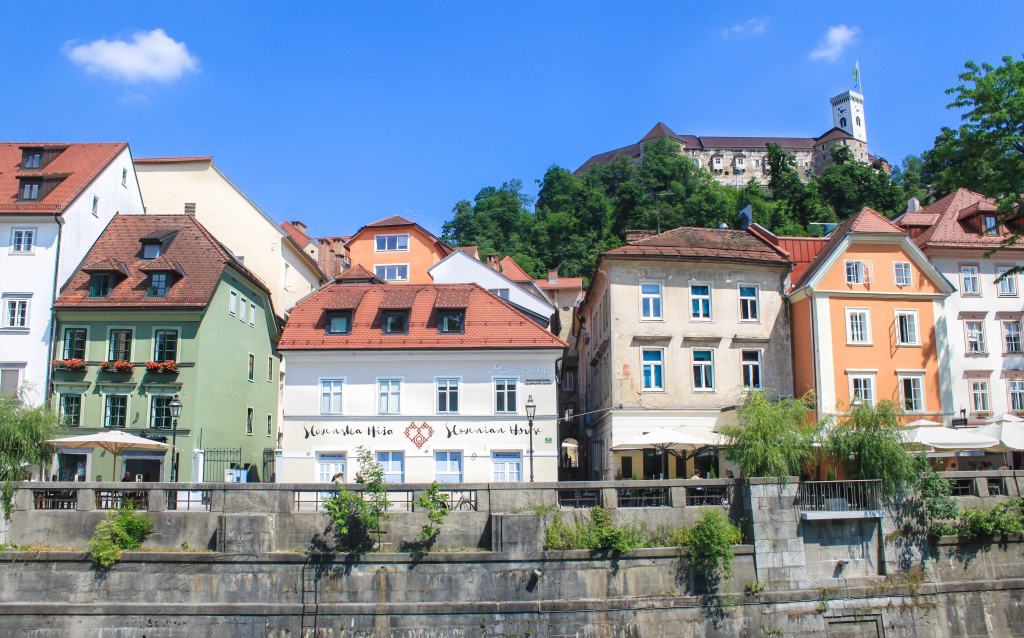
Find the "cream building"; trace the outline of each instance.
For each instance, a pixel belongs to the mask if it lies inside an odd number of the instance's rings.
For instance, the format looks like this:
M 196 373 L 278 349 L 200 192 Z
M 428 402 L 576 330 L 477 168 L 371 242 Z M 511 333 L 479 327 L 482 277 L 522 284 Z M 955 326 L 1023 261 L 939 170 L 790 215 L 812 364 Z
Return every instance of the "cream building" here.
M 663 474 L 663 459 L 657 451 L 613 452 L 613 447 L 656 429 L 689 429 L 707 435 L 723 424 L 736 423 L 736 409 L 752 387 L 779 396 L 791 396 L 793 385 L 789 323 L 784 295 L 790 270 L 789 258 L 750 231 L 679 228 L 656 235 L 628 237 L 628 244 L 600 255 L 586 298 L 577 310 L 578 390 L 583 427 L 573 433 L 588 442 L 590 476 L 601 479 L 656 477 Z M 694 466 L 673 460 L 669 465 L 669 476 L 689 476 Z M 703 471 L 725 472 L 709 457 L 695 464 Z
M 319 287 L 326 279 L 318 267 L 315 255 L 310 255 L 280 226 L 214 165 L 213 157 L 196 157 L 135 159 L 135 165 L 147 212 L 154 214 L 192 214 L 241 261 L 271 289 L 274 309 L 285 316 L 298 300 Z

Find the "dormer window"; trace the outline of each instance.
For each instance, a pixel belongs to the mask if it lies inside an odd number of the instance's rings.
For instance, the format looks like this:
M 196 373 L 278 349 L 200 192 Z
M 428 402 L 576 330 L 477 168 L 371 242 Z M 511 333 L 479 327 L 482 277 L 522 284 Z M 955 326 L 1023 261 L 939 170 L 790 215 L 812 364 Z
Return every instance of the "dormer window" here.
M 147 297 L 166 297 L 170 282 L 169 273 L 163 272 L 155 272 L 150 274 L 149 278 L 149 282 L 147 286 Z
M 142 255 L 143 259 L 155 259 L 161 255 L 162 251 L 161 243 L 157 242 L 145 242 L 143 245 L 143 253 Z
M 440 334 L 462 334 L 464 331 L 464 322 L 465 316 L 463 310 L 446 310 L 438 312 L 438 330 Z
M 998 222 L 995 215 L 987 214 L 983 216 L 983 233 L 988 236 L 996 236 L 999 234 L 998 229 Z
M 37 169 L 41 168 L 42 153 L 38 150 L 25 150 L 23 156 L 22 169 Z
M 111 288 L 111 275 L 108 273 L 93 273 L 90 278 L 90 287 L 88 296 L 95 298 L 104 298 L 108 296 Z
M 327 313 L 325 322 L 326 334 L 343 335 L 350 334 L 351 331 L 352 315 L 350 311 L 336 311 Z
M 714 169 L 722 169 L 722 156 L 714 156 L 712 159 L 712 165 Z
M 34 201 L 40 199 L 41 180 L 22 180 L 22 187 L 20 193 L 20 199 L 24 201 Z
M 382 321 L 382 332 L 386 334 L 405 334 L 408 330 L 408 318 L 409 314 L 407 310 L 398 310 L 396 311 L 388 311 L 383 314 Z

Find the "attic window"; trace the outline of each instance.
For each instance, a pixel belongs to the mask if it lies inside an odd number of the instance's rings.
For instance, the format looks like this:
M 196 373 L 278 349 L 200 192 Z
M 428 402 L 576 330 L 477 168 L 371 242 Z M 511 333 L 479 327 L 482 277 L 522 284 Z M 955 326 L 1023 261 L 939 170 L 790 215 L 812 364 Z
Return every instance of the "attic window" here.
M 383 333 L 388 334 L 405 334 L 408 330 L 408 324 L 409 312 L 406 310 L 396 310 L 394 311 L 388 311 L 383 314 L 381 328 Z
M 155 272 L 150 274 L 149 278 L 149 282 L 147 286 L 147 297 L 156 297 L 161 298 L 166 296 L 169 286 L 170 277 L 168 272 Z
M 20 199 L 24 201 L 34 201 L 40 199 L 40 194 L 41 180 L 22 180 L 22 185 Z
M 440 334 L 462 334 L 464 331 L 464 322 L 465 316 L 463 310 L 444 310 L 438 312 L 438 330 Z
M 998 235 L 998 223 L 995 215 L 988 214 L 983 216 L 983 233 L 988 236 L 994 236 Z
M 351 330 L 351 322 L 352 316 L 351 311 L 336 311 L 327 313 L 325 323 L 326 334 L 350 334 Z
M 108 296 L 111 286 L 111 277 L 109 273 L 95 273 L 90 276 L 90 287 L 88 296 L 94 298 L 104 298 Z
M 162 254 L 162 246 L 160 242 L 143 242 L 143 253 L 142 255 L 143 259 L 155 259 Z
M 40 150 L 33 149 L 29 150 L 25 150 L 23 154 L 22 169 L 37 169 L 41 168 L 42 153 Z

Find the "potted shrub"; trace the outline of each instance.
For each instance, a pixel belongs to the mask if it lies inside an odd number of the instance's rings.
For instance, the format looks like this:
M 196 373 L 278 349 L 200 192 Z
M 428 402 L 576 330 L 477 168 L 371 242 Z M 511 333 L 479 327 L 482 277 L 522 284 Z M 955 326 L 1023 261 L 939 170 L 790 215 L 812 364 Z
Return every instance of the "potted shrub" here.
M 172 360 L 165 361 L 151 361 L 146 363 L 146 367 L 147 371 L 157 373 L 174 373 L 178 372 L 177 362 Z
M 82 359 L 74 358 L 68 358 L 66 359 L 61 359 L 54 361 L 54 366 L 56 370 L 75 371 L 85 370 L 86 366 L 86 362 Z
M 129 361 L 108 361 L 101 362 L 101 368 L 106 371 L 111 372 L 130 373 L 133 369 L 133 364 Z

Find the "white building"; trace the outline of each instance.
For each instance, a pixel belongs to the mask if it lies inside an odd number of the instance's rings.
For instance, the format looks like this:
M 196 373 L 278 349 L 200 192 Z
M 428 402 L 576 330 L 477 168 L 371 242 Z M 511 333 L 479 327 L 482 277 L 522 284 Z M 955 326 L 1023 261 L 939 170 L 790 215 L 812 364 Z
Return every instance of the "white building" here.
M 258 276 L 272 292 L 272 299 L 276 312 L 285 314 L 297 301 L 317 288 L 326 279 L 318 266 L 315 255 L 310 255 L 280 226 L 214 165 L 212 156 L 171 158 L 143 158 L 135 160 L 140 186 L 145 199 L 147 212 L 154 214 L 177 214 L 194 213 L 198 221 L 219 239 L 247 268 Z
M 914 199 L 908 210 L 895 221 L 908 231 L 932 263 L 958 290 L 946 299 L 940 321 L 944 322 L 948 343 L 938 351 L 940 369 L 949 369 L 948 382 L 943 389 L 943 405 L 950 405 L 955 416 L 979 420 L 1010 413 L 1024 415 L 1024 350 L 1022 332 L 1023 303 L 1020 277 L 1015 273 L 1003 275 L 1012 269 L 1024 267 L 1024 245 L 1000 248 L 1008 235 L 1021 228 L 1008 229 L 998 215 L 996 202 L 970 190 L 960 189 L 923 209 L 918 209 Z
M 521 310 L 529 314 L 541 325 L 548 328 L 556 309 L 536 287 L 536 295 L 461 249 L 457 250 L 429 268 L 428 273 L 436 284 L 476 283 Z
M 12 393 L 21 388 L 29 402 L 38 403 L 44 399 L 48 385 L 53 337 L 52 304 L 60 288 L 68 279 L 115 213 L 142 214 L 144 209 L 128 143 L 44 144 L 0 143 L 0 278 L 0 392 Z
M 531 399 L 536 409 L 532 432 L 533 477 L 537 481 L 557 481 L 557 449 L 555 365 L 565 345 L 549 332 L 478 285 L 379 284 L 367 279 L 367 283 L 336 283 L 320 290 L 294 308 L 278 345 L 289 369 L 283 390 L 283 416 L 277 475 L 281 482 L 329 482 L 339 471 L 351 483 L 359 469 L 354 462 L 359 447 L 369 449 L 384 467 L 389 482 L 451 482 L 530 481 L 531 437 L 527 406 Z

